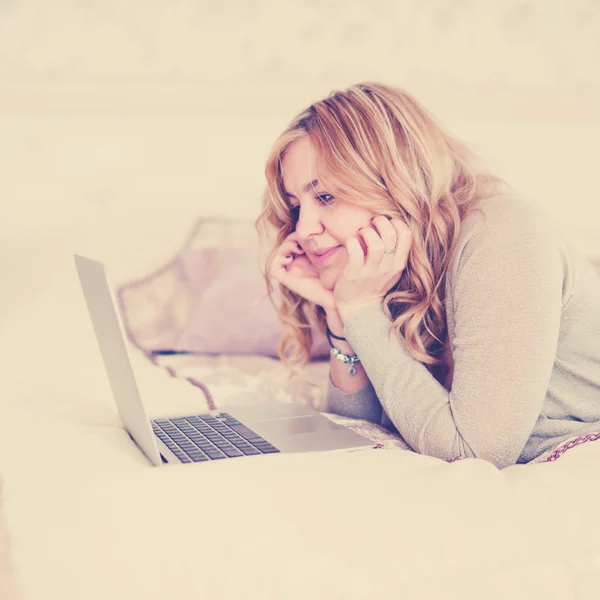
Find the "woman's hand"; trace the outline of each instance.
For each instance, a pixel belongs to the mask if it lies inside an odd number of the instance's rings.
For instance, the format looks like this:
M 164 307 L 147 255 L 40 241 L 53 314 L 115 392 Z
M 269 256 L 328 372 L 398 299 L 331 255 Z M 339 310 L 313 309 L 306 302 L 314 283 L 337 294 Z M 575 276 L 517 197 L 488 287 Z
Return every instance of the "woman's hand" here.
M 324 308 L 327 313 L 335 311 L 335 300 L 332 291 L 328 290 L 322 285 L 318 272 L 306 256 L 304 251 L 297 242 L 296 231 L 289 234 L 279 248 L 271 267 L 271 276 L 294 292 L 308 300 Z
M 357 235 L 347 240 L 348 263 L 335 285 L 333 292 L 338 312 L 344 322 L 366 305 L 382 302 L 385 295 L 399 280 L 406 265 L 412 242 L 412 235 L 407 225 L 400 219 L 389 219 L 381 214 L 372 219 L 371 225 L 360 229 Z M 365 252 L 359 238 L 364 239 Z M 383 252 L 394 249 L 394 254 Z

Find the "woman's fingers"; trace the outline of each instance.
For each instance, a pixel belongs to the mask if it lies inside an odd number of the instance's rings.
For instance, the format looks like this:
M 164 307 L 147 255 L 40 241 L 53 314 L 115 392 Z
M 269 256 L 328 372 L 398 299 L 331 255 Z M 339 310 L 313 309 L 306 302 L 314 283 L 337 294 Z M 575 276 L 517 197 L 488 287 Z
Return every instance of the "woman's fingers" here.
M 390 219 L 383 215 L 379 215 L 373 218 L 370 225 L 360 229 L 355 237 L 348 240 L 347 247 L 349 258 L 349 264 L 355 267 L 367 267 L 371 269 L 376 269 L 385 262 L 389 266 L 390 261 L 405 261 L 405 256 L 412 241 L 412 237 L 407 226 L 401 219 Z M 394 254 L 384 251 L 395 250 Z
M 288 272 L 298 257 L 306 254 L 297 241 L 292 236 L 288 236 L 288 238 L 282 242 L 277 251 L 272 263 L 271 272 L 272 276 L 285 285 L 288 278 Z
M 346 242 L 346 248 L 348 256 L 348 265 L 352 267 L 358 268 L 362 268 L 364 264 L 365 258 L 365 253 L 358 239 L 358 236 L 354 237 L 350 237 Z
M 394 219 L 391 223 L 396 233 L 397 239 L 395 260 L 397 260 L 399 268 L 404 268 L 407 263 L 408 256 L 413 240 L 412 232 L 406 223 L 399 219 Z
M 298 242 L 292 240 L 288 241 L 284 241 L 281 245 L 279 251 L 288 254 L 292 252 L 296 254 L 303 254 L 304 251 Z
M 359 233 L 363 238 L 367 247 L 366 260 L 366 266 L 376 267 L 380 263 L 383 256 L 384 246 L 383 242 L 378 233 L 371 227 L 366 227 L 359 230 Z
M 385 250 L 395 249 L 397 244 L 398 236 L 396 228 L 390 219 L 382 215 L 379 215 L 372 220 L 372 224 L 377 231 L 383 243 Z

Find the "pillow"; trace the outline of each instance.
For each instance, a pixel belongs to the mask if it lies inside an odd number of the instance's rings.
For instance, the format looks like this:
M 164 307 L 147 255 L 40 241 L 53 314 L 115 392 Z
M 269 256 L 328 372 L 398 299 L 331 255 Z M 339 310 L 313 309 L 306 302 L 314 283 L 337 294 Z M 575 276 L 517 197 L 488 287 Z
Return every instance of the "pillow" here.
M 118 289 L 117 294 L 125 329 L 130 340 L 145 353 L 154 354 L 161 352 L 185 352 L 207 354 L 254 354 L 277 358 L 277 346 L 283 331 L 277 313 L 268 296 L 262 271 L 258 236 L 253 222 L 231 219 L 199 219 L 183 247 L 170 262 L 142 279 L 126 283 Z M 318 329 L 315 321 L 311 320 L 313 335 L 312 359 L 328 359 L 330 347 L 324 334 Z

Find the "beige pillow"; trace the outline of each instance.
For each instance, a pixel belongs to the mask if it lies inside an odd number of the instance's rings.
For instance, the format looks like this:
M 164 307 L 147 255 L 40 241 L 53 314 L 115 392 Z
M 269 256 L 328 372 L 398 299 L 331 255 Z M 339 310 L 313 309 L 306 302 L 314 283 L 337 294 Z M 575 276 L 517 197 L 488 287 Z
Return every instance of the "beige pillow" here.
M 128 336 L 134 344 L 147 353 L 170 352 L 184 352 L 208 354 L 254 354 L 278 358 L 277 347 L 282 331 L 275 308 L 269 300 L 260 265 L 258 238 L 252 222 L 233 220 L 200 219 L 183 247 L 168 263 L 141 279 L 129 282 L 119 288 L 118 295 L 121 311 Z M 325 336 L 313 322 L 313 347 L 311 353 L 313 359 L 328 359 L 330 347 Z

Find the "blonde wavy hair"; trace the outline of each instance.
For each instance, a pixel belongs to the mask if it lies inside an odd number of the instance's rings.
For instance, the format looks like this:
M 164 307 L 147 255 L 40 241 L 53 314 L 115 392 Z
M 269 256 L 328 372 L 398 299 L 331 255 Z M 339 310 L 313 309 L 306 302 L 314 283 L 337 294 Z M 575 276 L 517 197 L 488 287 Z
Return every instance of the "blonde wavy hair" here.
M 404 220 L 411 229 L 413 240 L 406 267 L 397 283 L 384 297 L 384 309 L 391 321 L 390 331 L 403 336 L 407 351 L 430 370 L 441 364 L 447 331 L 444 297 L 444 281 L 463 220 L 480 199 L 501 193 L 508 186 L 504 180 L 476 167 L 476 156 L 463 144 L 443 129 L 429 111 L 404 90 L 378 83 L 365 82 L 354 85 L 342 91 L 335 91 L 298 114 L 275 142 L 268 157 L 265 170 L 267 185 L 263 199 L 263 209 L 254 224 L 260 236 L 271 240 L 272 245 L 267 257 L 265 277 L 269 298 L 278 311 L 283 330 L 278 349 L 279 357 L 293 373 L 299 374 L 311 358 L 314 325 L 325 332 L 326 318 L 324 310 L 279 284 L 280 303 L 276 305 L 270 267 L 279 246 L 296 227 L 283 186 L 281 162 L 288 146 L 307 134 L 317 157 L 316 177 L 333 197 L 368 208 L 377 213 Z

